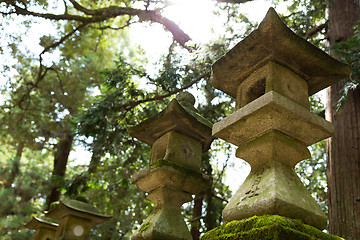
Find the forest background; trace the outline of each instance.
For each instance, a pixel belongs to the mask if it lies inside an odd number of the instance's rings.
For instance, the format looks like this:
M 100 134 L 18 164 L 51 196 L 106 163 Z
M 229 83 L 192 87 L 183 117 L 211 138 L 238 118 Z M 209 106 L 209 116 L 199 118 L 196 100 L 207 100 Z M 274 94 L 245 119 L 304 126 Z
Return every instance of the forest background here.
M 128 136 L 126 129 L 161 111 L 177 93 L 185 90 L 194 93 L 197 99 L 196 109 L 213 124 L 234 111 L 234 99 L 213 88 L 209 81 L 212 63 L 257 27 L 258 22 L 248 19 L 247 11 L 267 11 L 263 4 L 273 5 L 285 23 L 295 32 L 323 50 L 350 64 L 353 70 L 349 78 L 330 88 L 326 115 L 335 125 L 335 137 L 311 146 L 312 158 L 299 163 L 295 169 L 309 190 L 329 217 L 329 231 L 346 239 L 360 239 L 360 142 L 360 120 L 359 63 L 360 41 L 358 27 L 360 16 L 360 1 L 348 0 L 309 0 L 295 1 L 277 0 L 260 2 L 248 0 L 203 0 L 193 1 L 161 0 L 0 0 L 1 102 L 0 111 L 0 142 L 0 239 L 32 239 L 31 231 L 23 228 L 23 224 L 49 207 L 51 203 L 63 198 L 86 200 L 114 218 L 92 230 L 90 239 L 129 239 L 134 231 L 151 211 L 151 203 L 145 199 L 146 194 L 131 184 L 131 175 L 149 164 L 150 147 Z M 233 166 L 233 146 L 216 139 L 209 152 L 202 156 L 202 171 L 211 176 L 213 183 L 210 188 L 195 196 L 193 202 L 185 205 L 183 213 L 194 239 L 198 239 L 201 234 L 221 224 L 221 211 L 233 193 L 225 180 Z M 91 153 L 90 160 L 82 164 L 71 162 L 70 151 L 85 147 Z M 324 103 L 316 96 L 311 96 L 312 111 L 325 117 Z M 246 177 L 246 172 L 238 168 L 234 172 L 239 172 Z M 204 21 L 206 9 L 210 20 Z M 185 19 L 192 28 L 187 28 Z M 207 33 L 202 28 L 210 29 Z

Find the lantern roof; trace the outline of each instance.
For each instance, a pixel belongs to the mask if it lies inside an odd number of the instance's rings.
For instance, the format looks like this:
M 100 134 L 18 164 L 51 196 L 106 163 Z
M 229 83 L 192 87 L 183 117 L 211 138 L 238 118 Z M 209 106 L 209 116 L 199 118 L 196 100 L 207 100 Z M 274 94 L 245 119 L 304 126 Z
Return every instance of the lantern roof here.
M 290 30 L 282 21 L 273 8 L 270 8 L 267 13 L 264 19 L 256 29 L 216 62 L 212 65 L 212 75 L 211 82 L 214 87 L 223 91 L 233 97 L 236 97 L 237 88 L 249 75 L 269 61 L 275 62 L 291 70 L 304 79 L 308 84 L 309 96 L 323 89 L 344 78 L 350 73 L 351 69 L 348 65 L 340 62 L 313 45 Z
M 127 128 L 127 130 L 130 135 L 150 145 L 151 145 L 159 138 L 167 132 L 174 131 L 183 134 L 200 142 L 204 151 L 208 150 L 214 138 L 212 136 L 212 123 L 200 115 L 194 107 L 195 99 L 189 92 L 183 92 L 170 102 L 170 103 L 163 111 L 135 126 Z
M 41 227 L 44 227 L 54 229 L 58 226 L 58 222 L 56 219 L 48 218 L 44 216 L 34 216 L 31 220 L 31 221 L 25 224 L 25 227 L 29 229 L 33 229 L 35 230 Z
M 52 209 L 48 212 L 47 211 L 46 216 L 52 218 L 60 220 L 61 219 L 66 216 L 71 215 L 84 218 L 90 220 L 93 225 L 96 225 L 103 222 L 107 221 L 112 216 L 107 216 L 100 213 L 98 209 L 91 205 L 87 203 L 81 201 L 73 200 L 62 200 Z

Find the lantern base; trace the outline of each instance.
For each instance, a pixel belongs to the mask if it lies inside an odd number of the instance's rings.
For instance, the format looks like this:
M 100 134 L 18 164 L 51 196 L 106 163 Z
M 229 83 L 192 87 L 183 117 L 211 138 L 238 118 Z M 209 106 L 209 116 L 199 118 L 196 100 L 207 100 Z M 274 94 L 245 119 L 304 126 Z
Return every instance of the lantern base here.
M 301 220 L 305 223 L 322 230 L 327 226 L 327 218 L 318 205 L 304 186 L 292 168 L 277 162 L 268 162 L 257 168 L 253 169 L 243 184 L 231 199 L 227 206 L 223 209 L 223 218 L 225 222 L 229 222 L 233 220 L 241 220 L 256 215 L 275 214 Z

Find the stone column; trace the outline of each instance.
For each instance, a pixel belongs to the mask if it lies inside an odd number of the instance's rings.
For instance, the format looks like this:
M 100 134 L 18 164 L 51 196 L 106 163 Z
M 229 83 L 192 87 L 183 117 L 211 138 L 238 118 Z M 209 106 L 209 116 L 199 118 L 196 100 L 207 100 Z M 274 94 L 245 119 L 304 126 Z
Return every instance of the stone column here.
M 35 234 L 34 235 L 33 240 L 56 240 L 55 236 L 58 225 L 58 221 L 54 220 L 56 219 L 47 218 L 43 216 L 39 217 L 33 217 L 31 221 L 24 225 L 26 226 L 24 227 L 35 230 Z
M 150 215 L 143 223 L 138 231 L 133 235 L 132 240 L 157 240 L 161 239 L 184 240 L 192 240 L 191 235 L 181 214 L 181 205 L 192 200 L 192 194 L 196 194 L 210 186 L 209 177 L 204 175 L 200 172 L 201 158 L 202 153 L 208 150 L 213 139 L 211 135 L 211 128 L 212 124 L 198 114 L 194 107 L 195 99 L 191 94 L 185 92 L 178 95 L 177 98 L 172 100 L 167 108 L 160 113 L 136 126 L 127 129 L 130 135 L 152 146 L 152 152 L 150 161 L 150 165 L 133 176 L 133 183 L 143 190 L 149 193 L 147 198 L 153 202 L 155 206 L 153 211 Z
M 47 217 L 55 219 L 59 221 L 59 225 L 56 232 L 56 240 L 84 240 L 88 239 L 90 230 L 93 226 L 97 225 L 106 221 L 112 217 L 103 215 L 93 206 L 84 202 L 79 201 L 75 200 L 64 200 L 59 202 L 59 204 L 49 210 L 46 214 Z
M 251 165 L 251 171 L 244 183 L 232 198 L 223 211 L 224 221 L 240 220 L 256 215 L 279 215 L 294 219 L 300 219 L 305 223 L 320 229 L 325 229 L 327 222 L 327 218 L 301 182 L 294 170 L 294 166 L 302 160 L 310 157 L 308 146 L 331 136 L 333 129 L 332 124 L 308 110 L 309 106 L 308 96 L 346 77 L 350 70 L 348 66 L 339 62 L 295 34 L 283 23 L 271 7 L 265 18 L 256 30 L 233 48 L 213 65 L 212 82 L 213 86 L 236 98 L 236 111 L 213 126 L 213 135 L 238 146 L 236 156 L 245 160 Z

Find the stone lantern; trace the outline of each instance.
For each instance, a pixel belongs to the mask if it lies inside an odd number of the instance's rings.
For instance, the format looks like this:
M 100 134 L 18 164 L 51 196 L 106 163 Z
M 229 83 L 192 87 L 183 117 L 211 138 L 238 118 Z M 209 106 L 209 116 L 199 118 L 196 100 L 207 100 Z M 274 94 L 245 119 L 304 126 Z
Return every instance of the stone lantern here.
M 57 205 L 48 212 L 47 211 L 46 216 L 55 219 L 59 220 L 59 225 L 56 234 L 56 240 L 87 240 L 91 227 L 97 225 L 106 221 L 112 217 L 103 215 L 93 206 L 87 203 L 81 201 L 73 200 L 63 200 Z
M 209 177 L 200 173 L 201 157 L 202 153 L 208 150 L 213 139 L 211 135 L 211 128 L 212 124 L 199 115 L 194 107 L 195 99 L 190 93 L 184 92 L 171 101 L 167 108 L 155 116 L 145 121 L 134 127 L 127 128 L 130 135 L 152 146 L 152 152 L 150 160 L 150 165 L 133 176 L 133 183 L 143 190 L 149 193 L 147 197 L 155 204 L 155 208 L 148 218 L 144 221 L 139 230 L 133 235 L 132 239 L 135 240 L 145 239 L 149 240 L 162 239 L 192 239 L 191 235 L 187 227 L 181 214 L 181 207 L 183 203 L 188 202 L 192 200 L 192 194 L 196 194 L 209 187 L 210 183 Z
M 237 146 L 236 156 L 245 160 L 251 165 L 251 172 L 243 184 L 230 201 L 223 211 L 223 217 L 226 222 L 243 219 L 256 215 L 275 214 L 295 219 L 300 219 L 305 223 L 320 229 L 325 229 L 327 222 L 327 218 L 301 182 L 294 170 L 294 166 L 302 160 L 310 157 L 308 146 L 331 136 L 333 127 L 331 123 L 309 111 L 309 104 L 308 97 L 322 89 L 346 77 L 350 70 L 348 66 L 339 62 L 294 33 L 285 25 L 277 15 L 274 9 L 270 8 L 266 16 L 257 29 L 216 62 L 212 68 L 212 86 L 236 98 L 236 111 L 213 126 L 213 136 L 221 138 Z
M 33 240 L 55 240 L 55 234 L 58 226 L 58 222 L 54 219 L 43 217 L 45 216 L 42 216 L 38 217 L 33 217 L 31 221 L 24 225 L 26 226 L 24 227 L 35 230 L 35 234 L 34 235 Z

